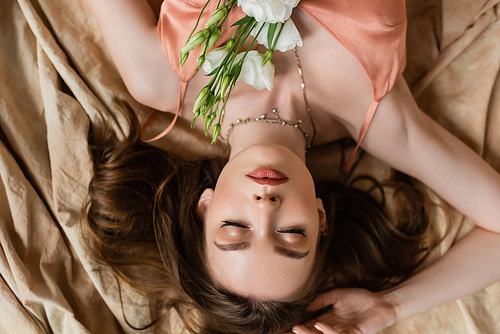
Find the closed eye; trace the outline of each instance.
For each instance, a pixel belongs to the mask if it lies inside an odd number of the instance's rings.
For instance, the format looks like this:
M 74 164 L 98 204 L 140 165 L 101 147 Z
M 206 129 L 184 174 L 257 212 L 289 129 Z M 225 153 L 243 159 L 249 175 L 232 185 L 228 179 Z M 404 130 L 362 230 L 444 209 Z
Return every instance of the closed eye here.
M 222 221 L 223 225 L 221 225 L 221 229 L 223 227 L 230 226 L 244 228 L 249 228 L 248 226 L 242 223 L 234 221 L 224 221 L 226 220 Z
M 243 228 L 249 229 L 249 226 L 239 222 L 233 221 L 227 221 L 225 220 L 221 222 L 223 223 L 220 228 L 229 226 Z M 292 229 L 279 230 L 276 232 L 280 233 L 299 234 L 303 236 L 306 236 L 304 232 L 305 232 L 305 229 L 296 228 L 292 228 Z
M 289 229 L 285 230 L 279 230 L 278 233 L 286 233 L 299 234 L 303 236 L 306 236 L 304 232 L 305 232 L 305 229 Z

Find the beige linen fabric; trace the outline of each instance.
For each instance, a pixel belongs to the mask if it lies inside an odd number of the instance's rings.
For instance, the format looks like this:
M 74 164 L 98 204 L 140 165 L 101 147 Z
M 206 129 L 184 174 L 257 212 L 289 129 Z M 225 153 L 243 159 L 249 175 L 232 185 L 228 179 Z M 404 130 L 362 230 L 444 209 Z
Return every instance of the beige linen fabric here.
M 89 134 L 93 134 L 97 143 L 105 120 L 120 138 L 127 130 L 115 99 L 127 101 L 143 120 L 153 111 L 134 101 L 128 93 L 108 53 L 95 20 L 82 0 L 51 1 L 47 0 L 1 0 L 0 5 L 0 127 L 0 333 L 136 333 L 129 325 L 141 327 L 150 323 L 149 301 L 122 283 L 123 314 L 116 279 L 86 255 L 80 236 L 80 224 L 91 172 L 91 155 L 88 143 Z M 464 141 L 500 171 L 500 79 L 500 38 L 499 1 L 473 0 L 408 0 L 408 65 L 405 75 L 421 108 Z M 473 295 L 404 320 L 387 329 L 382 333 L 480 333 L 485 334 L 500 333 L 500 282 Z M 188 158 L 225 155 L 228 151 L 223 145 L 211 146 L 202 134 L 189 130 L 188 122 L 180 121 L 169 135 L 156 144 Z M 308 164 L 316 178 L 339 178 L 340 145 L 336 143 L 313 149 L 308 159 Z M 474 224 L 452 210 L 451 223 L 444 241 L 434 251 L 427 265 L 442 254 Z M 370 173 L 381 179 L 391 173 L 387 166 L 364 154 L 354 174 Z M 436 210 L 434 217 L 435 229 L 444 233 L 446 223 L 441 210 Z M 164 329 L 178 334 L 183 330 L 178 321 L 173 319 L 162 324 Z M 172 116 L 166 112 L 151 130 L 157 132 L 169 122 Z M 161 0 L 150 0 L 152 7 L 158 11 Z

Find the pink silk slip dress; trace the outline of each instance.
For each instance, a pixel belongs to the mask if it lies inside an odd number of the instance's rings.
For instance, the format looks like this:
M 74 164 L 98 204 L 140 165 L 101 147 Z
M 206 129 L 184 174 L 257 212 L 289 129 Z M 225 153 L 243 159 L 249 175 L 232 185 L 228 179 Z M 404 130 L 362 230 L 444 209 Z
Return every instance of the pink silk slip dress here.
M 348 172 L 354 161 L 355 154 L 367 132 L 380 101 L 391 89 L 405 68 L 406 62 L 406 12 L 404 0 L 303 0 L 299 2 L 298 7 L 317 22 L 350 52 L 356 57 L 369 77 L 373 90 L 373 100 L 369 107 L 360 130 L 356 148 L 347 162 L 343 163 L 342 172 Z M 164 52 L 170 64 L 179 77 L 180 87 L 177 111 L 172 123 L 160 134 L 145 141 L 149 142 L 162 138 L 172 129 L 180 111 L 188 82 L 194 74 L 197 62 L 198 55 L 191 54 L 184 66 L 180 68 L 180 51 L 185 44 L 191 31 L 195 25 L 201 10 L 205 4 L 206 0 L 165 0 L 162 5 L 157 28 Z M 246 15 L 238 7 L 234 7 L 226 21 L 216 47 L 230 38 L 235 30 L 229 26 Z M 203 29 L 206 21 L 215 10 L 218 2 L 211 1 L 203 13 L 197 30 Z M 154 120 L 158 113 L 154 113 L 143 125 L 143 129 L 147 128 Z

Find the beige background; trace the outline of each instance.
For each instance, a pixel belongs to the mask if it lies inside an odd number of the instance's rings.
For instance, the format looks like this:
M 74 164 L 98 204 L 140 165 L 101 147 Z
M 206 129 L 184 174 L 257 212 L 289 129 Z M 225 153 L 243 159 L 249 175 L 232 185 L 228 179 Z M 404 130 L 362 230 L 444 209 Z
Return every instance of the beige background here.
M 147 325 L 151 320 L 146 299 L 122 284 L 123 314 L 120 306 L 117 280 L 88 257 L 82 247 L 79 228 L 91 170 L 91 158 L 88 143 L 88 133 L 98 134 L 105 119 L 120 138 L 126 130 L 115 99 L 124 100 L 131 104 L 143 120 L 152 111 L 136 103 L 127 92 L 110 58 L 95 20 L 83 1 L 17 0 L 1 0 L 0 5 L 0 266 L 0 333 L 135 333 L 125 322 L 138 327 Z M 405 76 L 420 107 L 479 153 L 493 166 L 500 171 L 500 50 L 499 0 L 408 0 L 408 63 Z M 500 282 L 473 295 L 404 320 L 387 329 L 383 333 L 445 333 L 488 334 L 500 333 Z M 205 154 L 213 156 L 227 154 L 224 145 L 210 146 L 202 134 L 190 131 L 187 122 L 179 122 L 172 132 L 157 144 L 190 159 Z M 474 225 L 453 210 L 448 230 L 442 212 L 437 208 L 433 215 L 435 231 L 447 234 L 445 239 L 434 251 L 426 265 L 435 260 Z M 339 178 L 339 144 L 333 144 L 313 149 L 308 159 L 308 164 L 316 178 Z M 381 179 L 391 172 L 387 166 L 364 154 L 353 174 L 369 172 Z M 182 330 L 176 321 L 164 323 L 165 329 L 178 333 Z M 154 124 L 158 131 L 167 124 L 172 115 L 163 114 L 162 121 Z M 161 0 L 150 0 L 151 5 L 158 11 Z

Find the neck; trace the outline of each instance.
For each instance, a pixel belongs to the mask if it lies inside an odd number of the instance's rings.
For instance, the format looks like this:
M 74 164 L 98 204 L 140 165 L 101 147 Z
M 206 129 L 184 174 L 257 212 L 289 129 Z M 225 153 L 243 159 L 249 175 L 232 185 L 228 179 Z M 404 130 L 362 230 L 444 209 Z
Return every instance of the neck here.
M 273 124 L 261 122 L 253 122 L 235 127 L 229 139 L 229 142 L 231 149 L 229 160 L 230 160 L 240 152 L 249 147 L 255 145 L 266 145 L 274 144 L 283 146 L 294 152 L 305 164 L 305 140 L 303 135 L 300 130 L 292 126 L 282 126 L 278 124 Z

